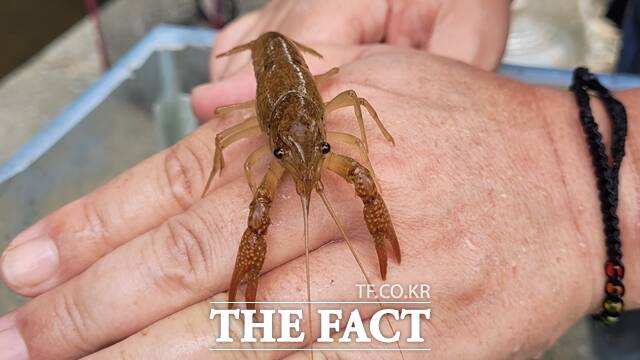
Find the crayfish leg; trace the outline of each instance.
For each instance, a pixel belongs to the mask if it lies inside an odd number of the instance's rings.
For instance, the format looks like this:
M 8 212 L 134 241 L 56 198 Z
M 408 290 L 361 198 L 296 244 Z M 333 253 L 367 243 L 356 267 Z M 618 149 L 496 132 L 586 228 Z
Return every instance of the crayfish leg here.
M 363 212 L 365 221 L 368 229 L 373 238 L 377 254 L 382 279 L 385 280 L 387 271 L 387 261 L 386 242 L 390 243 L 395 257 L 399 264 L 401 260 L 401 255 L 400 248 L 396 233 L 388 211 L 384 202 L 376 186 L 371 172 L 365 167 L 352 158 L 345 156 L 332 153 L 327 156 L 324 162 L 324 166 L 342 177 L 348 182 L 354 185 L 356 195 L 361 198 L 364 206 Z
M 368 152 L 363 143 L 359 138 L 353 135 L 346 133 L 331 131 L 327 131 L 327 140 L 330 142 L 338 142 L 349 145 L 357 147 L 360 155 L 365 163 L 365 166 L 370 170 L 375 184 L 378 189 L 380 189 L 376 175 L 368 155 Z
M 255 100 L 251 100 L 249 101 L 227 105 L 217 107 L 214 111 L 215 115 L 224 117 L 232 113 L 237 111 L 244 110 L 255 109 Z
M 256 117 L 250 117 L 242 122 L 226 129 L 216 135 L 215 142 L 215 149 L 213 159 L 213 165 L 208 177 L 203 191 L 201 197 L 205 196 L 215 176 L 224 166 L 224 161 L 223 152 L 226 147 L 242 139 L 252 137 L 261 134 Z
M 244 233 L 239 247 L 229 289 L 228 298 L 231 308 L 235 299 L 238 286 L 246 277 L 247 285 L 245 292 L 245 298 L 248 309 L 255 309 L 255 302 L 259 277 L 266 255 L 267 247 L 265 239 L 270 222 L 269 214 L 273 197 L 279 181 L 282 176 L 284 169 L 276 160 L 272 160 L 268 170 L 261 183 L 257 189 L 251 202 L 247 228 Z
M 373 107 L 365 98 L 358 97 L 357 93 L 353 90 L 346 90 L 335 96 L 331 101 L 325 103 L 325 111 L 327 114 L 338 109 L 351 106 L 354 110 L 360 133 L 361 139 L 368 152 L 368 144 L 361 107 L 365 108 L 374 121 L 386 140 L 394 144 L 396 144 L 392 136 L 386 128 Z
M 339 73 L 339 69 L 338 67 L 334 67 L 324 73 L 316 75 L 313 76 L 314 80 L 316 83 L 316 85 L 319 85 L 325 81 L 329 78 Z
M 246 159 L 244 165 L 244 170 L 246 179 L 249 186 L 252 192 L 252 194 L 256 194 L 257 187 L 254 180 L 253 173 L 253 167 L 260 157 L 264 156 L 268 154 L 270 149 L 266 143 L 252 152 Z
M 303 52 L 308 53 L 321 59 L 323 59 L 323 56 L 318 52 L 312 48 L 304 45 L 296 41 L 289 39 Z

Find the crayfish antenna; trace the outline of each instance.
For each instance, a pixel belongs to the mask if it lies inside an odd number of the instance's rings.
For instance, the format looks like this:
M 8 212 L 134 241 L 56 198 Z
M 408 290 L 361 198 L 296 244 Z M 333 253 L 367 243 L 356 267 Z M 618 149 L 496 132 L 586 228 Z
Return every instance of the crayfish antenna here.
M 214 166 L 208 178 L 205 186 L 203 191 L 201 195 L 201 198 L 204 198 L 208 191 L 211 185 L 213 179 L 215 175 L 215 170 L 216 170 L 215 166 Z
M 310 197 L 307 192 L 306 196 L 301 195 L 301 199 L 303 211 L 304 227 L 305 249 L 306 274 L 307 294 L 308 327 L 309 332 L 310 344 L 310 352 L 311 360 L 315 359 L 314 358 L 313 351 L 313 341 L 314 343 L 313 331 L 311 305 L 310 282 L 310 269 L 309 265 L 310 261 L 310 246 L 309 241 L 308 222 L 308 218 Z
M 363 265 L 356 252 L 349 237 L 347 235 L 333 208 L 330 203 L 323 190 L 323 186 L 321 182 L 319 182 L 320 186 L 317 187 L 316 190 L 335 223 L 344 239 L 357 264 L 363 275 L 368 285 L 372 287 L 372 283 L 369 278 L 365 270 Z M 396 331 L 393 326 L 391 322 L 387 316 L 384 317 L 392 332 L 395 333 Z M 374 289 L 374 295 L 376 299 L 377 304 L 382 310 L 382 304 L 378 295 Z M 401 357 L 404 360 L 404 356 L 401 348 L 399 342 L 396 342 L 396 347 L 397 347 Z
M 247 50 L 252 50 L 255 41 L 250 41 L 250 42 L 243 44 L 237 46 L 227 51 L 220 54 L 216 55 L 216 58 L 219 58 L 228 56 Z

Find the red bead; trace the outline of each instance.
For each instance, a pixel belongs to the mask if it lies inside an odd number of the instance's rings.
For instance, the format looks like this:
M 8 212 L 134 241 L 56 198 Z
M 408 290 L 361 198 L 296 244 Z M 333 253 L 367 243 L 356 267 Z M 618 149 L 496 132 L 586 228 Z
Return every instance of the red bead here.
M 612 277 L 616 276 L 621 279 L 624 277 L 624 268 L 622 265 L 614 263 L 610 261 L 608 261 L 605 266 L 606 273 L 608 277 Z
M 618 285 L 611 282 L 607 282 L 606 287 L 606 293 L 609 294 L 614 295 L 623 296 L 625 292 L 625 288 L 622 284 Z

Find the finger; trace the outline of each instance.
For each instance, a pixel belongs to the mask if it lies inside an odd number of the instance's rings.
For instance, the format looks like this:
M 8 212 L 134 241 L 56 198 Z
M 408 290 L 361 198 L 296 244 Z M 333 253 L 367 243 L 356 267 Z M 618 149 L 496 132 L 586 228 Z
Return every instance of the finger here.
M 13 328 L 15 312 L 13 312 L 3 316 L 0 320 L 0 349 L 2 349 L 2 353 L 0 353 L 0 359 L 3 354 L 5 359 L 25 359 L 25 354 L 27 354 L 26 346 L 20 335 L 14 327 Z
M 238 181 L 230 183 L 194 205 L 189 210 L 170 219 L 162 225 L 117 248 L 78 276 L 56 288 L 39 296 L 17 310 L 15 323 L 33 358 L 74 358 L 94 351 L 110 343 L 123 338 L 168 315 L 227 288 L 233 267 L 237 246 L 246 225 L 246 209 L 251 195 L 245 183 Z M 294 197 L 282 200 L 279 196 L 272 212 L 273 225 L 269 228 L 269 253 L 263 269 L 267 271 L 304 253 L 304 243 L 301 239 L 302 221 L 299 200 Z M 331 227 L 331 220 L 316 207 L 321 203 L 316 200 L 310 211 L 313 217 L 311 237 L 312 246 L 316 247 L 333 237 L 335 232 L 323 230 Z M 291 181 L 284 183 L 283 194 L 295 193 Z
M 435 20 L 432 33 L 427 46 L 427 50 L 432 53 L 464 62 L 486 70 L 495 70 L 499 63 L 505 49 L 509 23 L 509 7 L 510 1 L 502 0 L 494 0 L 492 6 L 479 2 L 453 2 L 455 9 L 450 10 L 450 16 L 441 15 Z
M 200 121 L 205 122 L 214 117 L 214 109 L 220 106 L 240 103 L 255 98 L 256 81 L 251 68 L 247 67 L 247 69 L 233 76 L 213 83 L 209 83 L 198 86 L 192 90 L 191 97 L 191 105 L 193 113 Z
M 220 329 L 219 319 L 209 320 L 209 313 L 212 305 L 205 301 L 192 306 L 154 324 L 148 328 L 124 340 L 87 358 L 90 359 L 110 359 L 117 355 L 132 358 L 172 359 L 176 357 L 194 359 L 207 359 L 212 357 L 223 359 L 237 357 L 237 352 L 213 351 L 208 349 L 215 348 L 222 349 L 226 348 L 277 347 L 281 348 L 302 347 L 319 335 L 319 321 L 315 317 L 313 336 L 307 334 L 303 343 L 244 343 L 237 340 L 243 335 L 238 333 L 242 327 L 235 321 L 231 327 L 234 343 L 215 343 Z M 312 287 L 312 301 L 338 301 L 342 302 L 359 300 L 355 284 L 362 283 L 364 279 L 344 242 L 335 242 L 327 245 L 311 253 L 310 264 Z M 261 287 L 258 295 L 259 301 L 306 301 L 305 275 L 305 258 L 302 256 L 261 276 Z M 371 242 L 357 241 L 357 247 L 366 263 L 370 263 L 369 271 L 375 271 L 375 252 L 367 250 Z M 255 358 L 278 359 L 291 352 L 287 351 L 261 352 L 245 351 L 244 355 L 251 359 Z M 306 314 L 306 304 L 261 304 L 261 308 L 273 308 L 300 309 Z M 364 319 L 369 318 L 378 308 L 375 304 L 374 305 L 358 306 Z M 217 301 L 226 301 L 226 294 L 222 294 L 210 300 Z M 398 281 L 400 270 L 393 272 L 394 281 Z M 346 315 L 355 306 L 346 306 L 343 310 Z M 279 329 L 278 317 L 275 317 L 273 328 Z M 301 330 L 308 334 L 306 321 L 301 326 Z M 383 328 L 384 335 L 389 335 L 388 329 Z M 374 280 L 379 278 L 371 276 Z M 307 315 L 302 316 L 307 319 Z
M 215 43 L 215 54 L 219 53 L 241 44 L 254 40 L 262 34 L 268 31 L 277 31 L 296 41 L 306 44 L 328 43 L 350 45 L 380 42 L 384 36 L 385 20 L 388 9 L 387 1 L 382 0 L 368 1 L 364 7 L 362 2 L 344 2 L 340 0 L 304 2 L 290 1 L 272 1 L 257 13 L 253 13 L 250 19 L 241 18 L 237 23 L 232 23 L 229 27 L 224 29 L 221 35 L 223 41 Z M 216 80 L 233 75 L 251 63 L 249 53 L 245 52 L 232 57 L 212 60 L 211 67 L 215 69 L 211 79 Z M 341 16 L 336 16 L 338 10 Z
M 255 76 L 251 67 L 247 65 L 242 70 L 231 76 L 216 82 L 205 84 L 198 87 L 193 90 L 191 100 L 193 112 L 201 121 L 205 121 L 213 117 L 214 110 L 220 106 L 242 102 L 255 98 L 256 84 Z M 307 57 L 307 62 L 310 69 L 313 74 L 323 73 L 333 67 L 341 65 L 352 61 L 360 57 L 364 52 L 376 48 L 369 46 L 345 46 L 323 45 L 310 45 L 325 56 L 322 60 L 314 57 Z
M 29 296 L 35 296 L 73 277 L 101 257 L 125 242 L 160 224 L 168 218 L 185 210 L 198 200 L 211 166 L 214 135 L 233 120 L 217 121 L 203 126 L 176 145 L 153 156 L 123 173 L 93 192 L 63 207 L 42 219 L 17 236 L 7 248 L 0 259 L 1 273 L 6 284 L 17 293 Z M 213 185 L 218 186 L 240 174 L 240 167 L 232 166 Z M 242 149 L 231 146 L 227 153 L 231 156 Z

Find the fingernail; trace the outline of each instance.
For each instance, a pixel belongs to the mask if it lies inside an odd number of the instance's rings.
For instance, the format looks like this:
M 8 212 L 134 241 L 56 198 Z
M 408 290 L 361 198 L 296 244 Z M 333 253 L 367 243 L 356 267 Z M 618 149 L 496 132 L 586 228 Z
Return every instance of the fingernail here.
M 37 285 L 50 278 L 58 270 L 59 260 L 57 248 L 51 239 L 44 237 L 29 240 L 14 247 L 7 249 L 3 255 L 1 267 L 4 279 L 11 285 L 17 287 L 31 287 Z
M 2 349 L 0 352 L 0 360 L 28 360 L 29 358 L 27 349 L 25 344 L 21 336 L 15 328 L 11 328 L 6 330 L 0 331 L 0 349 Z

